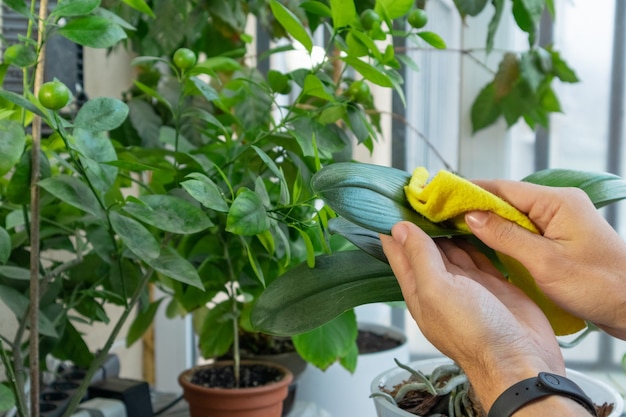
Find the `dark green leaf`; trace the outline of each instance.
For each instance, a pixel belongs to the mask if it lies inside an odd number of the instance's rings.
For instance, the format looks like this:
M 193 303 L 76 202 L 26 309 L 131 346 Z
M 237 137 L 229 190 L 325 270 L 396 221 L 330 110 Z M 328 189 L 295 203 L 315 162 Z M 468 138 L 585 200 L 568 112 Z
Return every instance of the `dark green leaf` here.
M 113 230 L 117 233 L 124 244 L 134 253 L 143 260 L 149 260 L 157 258 L 160 253 L 160 245 L 148 230 L 139 222 L 131 218 L 122 215 L 117 212 L 112 211 L 109 216 Z
M 581 189 L 586 192 L 596 207 L 600 208 L 607 205 L 621 200 L 626 199 L 626 180 L 613 174 L 581 171 L 564 169 L 549 169 L 536 172 L 524 178 L 523 181 L 529 182 L 542 185 L 557 187 L 576 187 Z
M 25 0 L 3 0 L 3 3 L 9 7 L 10 8 L 22 15 L 28 17 L 30 14 L 29 8 L 27 4 L 26 5 Z
M 388 262 L 386 256 L 383 251 L 381 242 L 378 233 L 359 226 L 341 217 L 336 217 L 328 221 L 328 229 L 330 233 L 341 235 L 360 249 L 366 253 L 383 262 Z
M 341 216 L 358 225 L 380 233 L 389 234 L 393 225 L 400 221 L 406 220 L 416 224 L 431 236 L 450 236 L 461 232 L 452 229 L 448 229 L 431 222 L 419 214 L 409 205 L 404 192 L 404 188 L 408 183 L 411 177 L 409 173 L 394 168 L 360 163 L 335 163 L 325 167 L 313 176 L 311 184 L 315 192 L 334 210 Z
M 484 87 L 476 98 L 471 109 L 472 132 L 474 133 L 493 124 L 501 115 L 501 107 L 496 103 L 495 96 L 495 87 L 493 82 L 491 82 Z
M 332 12 L 329 7 L 325 4 L 319 1 L 313 0 L 308 1 L 300 2 L 300 7 L 310 13 L 323 17 L 332 17 Z
M 128 115 L 129 110 L 127 105 L 123 102 L 116 99 L 104 97 L 99 97 L 87 101 L 80 109 L 75 119 L 75 126 L 86 130 L 95 131 L 106 131 L 114 129 L 120 126 L 124 121 Z
M 276 0 L 270 0 L 270 7 L 275 18 L 292 37 L 303 45 L 308 52 L 311 53 L 313 46 L 312 40 L 302 23 L 294 14 L 283 5 Z
M 87 185 L 78 179 L 67 175 L 59 175 L 54 177 L 48 178 L 39 182 L 40 186 L 51 194 L 63 201 L 75 207 L 93 215 L 98 218 L 104 218 L 104 213 L 96 198 Z
M 39 108 L 34 104 L 25 98 L 23 96 L 7 90 L 0 89 L 0 98 L 7 100 L 12 103 L 44 118 L 44 120 L 51 121 L 48 113 Z
M 243 190 L 236 197 L 228 213 L 226 230 L 232 233 L 246 236 L 250 236 L 258 234 L 268 230 L 270 225 L 269 218 L 266 212 L 261 199 L 256 193 L 250 190 Z
M 123 29 L 118 25 L 101 16 L 85 16 L 70 20 L 70 21 L 58 30 L 59 34 L 80 45 L 96 48 L 108 48 L 113 46 L 127 37 Z
M 139 312 L 131 324 L 126 337 L 126 346 L 129 347 L 133 345 L 137 340 L 139 340 L 150 327 L 153 322 L 159 307 L 164 298 L 159 299 L 150 303 L 148 307 L 140 311 Z
M 376 302 L 403 301 L 400 288 L 389 266 L 360 251 L 348 251 L 317 257 L 315 268 L 309 268 L 305 262 L 291 269 L 271 283 L 259 297 L 253 309 L 251 319 L 253 325 L 257 330 L 271 334 L 284 335 L 294 335 L 315 329 L 356 306 Z
M 529 85 L 533 93 L 537 92 L 538 89 L 544 79 L 544 75 L 540 69 L 537 65 L 538 63 L 533 54 L 527 52 L 522 54 L 520 58 L 519 65 L 520 75 L 523 80 Z
M 552 64 L 552 68 L 553 74 L 563 82 L 575 83 L 579 81 L 577 76 L 573 69 L 571 69 L 565 61 L 561 58 L 559 53 L 551 50 Z
M 5 277 L 18 280 L 29 281 L 30 279 L 30 269 L 16 266 L 6 265 L 2 265 L 4 266 L 0 266 L 0 275 Z
M 232 311 L 232 306 L 230 302 L 223 302 L 207 311 L 203 311 L 194 314 L 194 320 L 197 324 L 195 326 L 198 330 L 199 342 L 199 346 L 202 356 L 208 358 L 224 355 L 232 345 L 233 341 L 233 324 L 230 315 Z
M 327 323 L 306 333 L 296 335 L 292 337 L 295 346 L 300 356 L 306 361 L 323 370 L 335 363 L 337 359 L 346 356 L 351 350 L 355 344 L 358 333 L 358 328 L 355 314 L 353 310 L 349 310 Z M 348 371 L 354 371 L 354 369 L 348 369 Z
M 357 106 L 349 105 L 347 108 L 348 117 L 350 124 L 351 129 L 357 139 L 358 143 L 362 143 L 370 138 L 369 130 L 367 126 L 368 122 L 363 111 Z
M 61 17 L 67 17 L 85 15 L 90 13 L 96 9 L 100 4 L 100 0 L 75 0 L 67 1 L 68 0 L 61 2 L 55 6 L 50 15 Z
M 4 285 L 0 285 L 0 300 L 11 310 L 18 320 L 22 319 L 26 313 L 30 302 L 27 297 L 13 288 Z M 53 324 L 47 316 L 40 311 L 38 317 L 39 333 L 43 335 L 55 338 L 58 336 Z
M 197 206 L 181 198 L 169 195 L 145 195 L 140 198 L 141 203 L 129 202 L 122 209 L 139 220 L 155 227 L 161 230 L 179 234 L 187 234 L 199 232 L 213 225 L 207 215 Z
M 91 181 L 97 189 L 104 193 L 113 185 L 117 177 L 118 170 L 115 166 L 103 164 L 104 162 L 117 161 L 117 156 L 114 147 L 106 133 L 101 131 L 86 130 L 81 128 L 74 128 L 72 136 L 72 147 L 78 151 L 82 157 L 81 159 L 86 168 L 87 174 Z
M 164 275 L 175 280 L 192 286 L 202 290 L 204 289 L 202 282 L 197 271 L 191 263 L 185 259 L 173 249 L 169 247 L 164 247 L 161 252 L 160 256 L 156 259 L 146 260 L 146 263 L 155 270 Z
M 15 164 L 19 161 L 24 149 L 26 141 L 26 136 L 22 125 L 16 121 L 5 119 L 0 121 L 0 178 L 12 169 Z
M 200 173 L 193 173 L 186 176 L 191 179 L 182 182 L 181 185 L 190 195 L 204 206 L 213 210 L 221 212 L 228 212 L 229 208 L 222 192 L 216 184 L 208 177 Z
M 0 264 L 4 264 L 8 261 L 11 251 L 11 240 L 10 236 L 6 230 L 2 227 L 0 227 Z
M 60 339 L 52 353 L 54 357 L 63 360 L 71 361 L 76 364 L 76 366 L 87 369 L 94 359 L 94 355 L 90 350 L 80 333 L 69 320 L 67 320 L 62 334 Z
M 32 153 L 32 149 L 29 150 L 23 154 L 11 175 L 11 177 L 7 186 L 5 195 L 8 201 L 17 204 L 28 204 L 30 201 L 30 192 L 24 192 L 30 189 L 31 179 Z M 45 153 L 41 150 L 39 159 L 40 165 L 40 178 L 44 179 L 50 177 L 51 171 L 49 161 Z

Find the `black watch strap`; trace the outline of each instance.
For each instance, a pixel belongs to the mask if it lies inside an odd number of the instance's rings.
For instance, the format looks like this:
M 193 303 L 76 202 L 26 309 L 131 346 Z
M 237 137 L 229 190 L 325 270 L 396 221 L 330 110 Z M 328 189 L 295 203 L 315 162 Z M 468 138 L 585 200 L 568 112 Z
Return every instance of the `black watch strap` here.
M 558 395 L 567 397 L 577 402 L 588 410 L 593 416 L 597 416 L 596 408 L 593 402 L 583 391 L 579 386 L 569 379 L 559 375 L 549 373 L 541 372 L 538 376 L 521 381 L 515 384 L 502 393 L 496 400 L 488 413 L 488 417 L 509 417 L 516 411 L 527 404 L 543 397 L 551 395 Z

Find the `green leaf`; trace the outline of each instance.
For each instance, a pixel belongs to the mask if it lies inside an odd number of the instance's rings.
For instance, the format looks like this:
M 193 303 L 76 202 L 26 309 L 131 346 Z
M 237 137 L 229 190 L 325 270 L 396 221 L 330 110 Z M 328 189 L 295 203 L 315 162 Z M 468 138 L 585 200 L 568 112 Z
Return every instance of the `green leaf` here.
M 183 181 L 181 185 L 190 195 L 204 206 L 210 209 L 221 212 L 228 212 L 229 208 L 222 192 L 216 184 L 208 177 L 200 173 L 191 173 L 186 177 L 191 179 Z
M 471 16 L 476 16 L 481 13 L 487 4 L 489 0 L 454 0 L 454 3 L 461 16 L 464 17 L 468 15 Z
M 118 170 L 115 166 L 104 164 L 106 162 L 116 161 L 117 157 L 114 146 L 105 132 L 96 132 L 79 128 L 74 128 L 72 136 L 71 147 L 79 152 L 87 175 L 94 187 L 103 193 L 107 192 L 113 185 L 118 175 Z
M 254 327 L 258 330 L 266 333 L 280 335 L 293 335 L 313 330 L 356 306 L 376 302 L 387 302 L 403 300 L 400 288 L 389 265 L 379 261 L 361 251 L 347 251 L 317 257 L 315 268 L 309 268 L 305 262 L 293 268 L 272 282 L 259 297 L 252 311 L 251 320 Z
M 15 405 L 15 399 L 12 390 L 7 386 L 3 384 L 0 384 L 0 413 L 8 411 Z
M 216 90 L 201 79 L 196 76 L 191 76 L 190 80 L 196 87 L 204 97 L 208 101 L 210 102 L 219 98 L 219 96 Z
M 6 50 L 4 54 L 5 59 L 5 63 L 13 65 L 22 68 L 27 68 L 32 66 L 36 64 L 37 60 L 37 53 L 32 45 L 28 45 L 20 43 L 9 46 Z
M 164 298 L 161 298 L 150 303 L 148 307 L 139 311 L 129 328 L 126 339 L 126 346 L 129 347 L 139 340 L 151 326 L 153 322 L 159 307 Z
M 494 14 L 488 25 L 488 32 L 486 44 L 486 51 L 488 55 L 493 49 L 497 30 L 500 24 L 504 9 L 505 4 L 505 0 L 492 0 L 495 10 Z
M 414 6 L 415 2 L 414 0 L 377 0 L 376 2 L 375 11 L 380 15 L 392 20 L 396 19 L 405 15 Z
M 347 108 L 348 117 L 350 124 L 351 129 L 357 139 L 358 143 L 362 143 L 367 140 L 370 136 L 370 132 L 367 125 L 368 123 L 366 118 L 362 110 L 357 106 L 352 105 L 348 105 Z
M 17 204 L 29 204 L 30 200 L 30 192 L 24 191 L 30 189 L 31 179 L 32 153 L 32 148 L 23 154 L 12 173 L 6 189 L 5 195 L 8 201 Z M 48 158 L 44 152 L 40 150 L 40 179 L 48 178 L 51 174 L 51 170 Z
M 16 266 L 6 265 L 2 265 L 4 266 L 0 266 L 0 276 L 3 276 L 12 279 L 27 281 L 31 280 L 30 279 L 30 271 L 29 269 Z
M 382 249 L 382 245 L 378 233 L 352 223 L 346 219 L 341 217 L 338 217 L 328 220 L 328 231 L 333 234 L 337 234 L 342 236 L 364 252 L 383 262 L 388 263 L 387 259 Z
M 76 116 L 74 124 L 77 127 L 92 131 L 107 131 L 112 130 L 120 126 L 124 121 L 128 115 L 129 111 L 128 106 L 120 100 L 106 97 L 99 97 L 87 101 L 81 108 Z
M 416 212 L 409 204 L 404 193 L 404 188 L 409 182 L 411 175 L 404 171 L 393 168 L 368 164 L 347 162 L 328 165 L 319 171 L 313 176 L 311 184 L 314 191 L 339 215 L 360 226 L 380 233 L 389 234 L 393 225 L 400 221 L 406 220 L 414 223 L 431 236 L 443 237 L 461 233 L 460 231 L 446 228 L 431 222 Z
M 358 19 L 355 5 L 353 0 L 330 0 L 330 5 L 332 16 L 333 22 L 333 26 L 335 30 L 351 25 L 354 21 Z
M 323 83 L 319 78 L 312 74 L 308 74 L 305 79 L 301 95 L 303 96 L 307 95 L 320 98 L 332 102 L 336 100 L 333 95 L 327 91 Z
M 433 32 L 427 31 L 422 31 L 417 33 L 417 35 L 434 48 L 439 49 L 446 49 L 446 44 L 444 40 L 437 34 Z
M 570 68 L 566 62 L 561 58 L 559 53 L 554 51 L 550 51 L 551 56 L 552 60 L 552 73 L 560 80 L 564 82 L 575 83 L 579 81 L 579 80 L 574 70 Z
M 270 6 L 273 14 L 276 19 L 293 38 L 302 44 L 310 54 L 312 52 L 313 44 L 311 37 L 301 22 L 292 12 L 276 0 L 270 0 Z
M 151 267 L 160 273 L 179 282 L 187 284 L 202 290 L 205 290 L 197 271 L 191 263 L 185 259 L 173 249 L 169 247 L 164 247 L 161 252 L 158 258 L 146 260 L 146 263 Z
M 20 95 L 10 91 L 2 89 L 0 89 L 0 97 L 14 104 L 31 112 L 40 116 L 45 120 L 49 122 L 50 120 L 49 114 L 45 112 L 27 99 Z
M 363 61 L 355 57 L 347 56 L 342 58 L 342 60 L 352 67 L 366 79 L 374 83 L 383 87 L 393 87 L 393 83 L 391 79 L 383 72 L 370 64 Z
M 28 298 L 13 288 L 4 285 L 0 285 L 0 299 L 14 314 L 18 320 L 22 319 L 26 313 L 30 302 Z M 52 323 L 48 317 L 40 311 L 38 317 L 39 333 L 42 335 L 49 336 L 54 338 L 59 337 Z
M 122 0 L 123 2 L 131 7 L 136 10 L 149 16 L 154 18 L 155 16 L 154 12 L 151 9 L 145 1 L 146 0 Z
M 181 198 L 169 195 L 147 195 L 139 197 L 140 203 L 128 202 L 124 205 L 123 210 L 142 222 L 149 224 L 161 230 L 179 234 L 187 234 L 196 233 L 204 230 L 213 225 L 208 216 L 197 206 L 188 201 Z
M 122 241 L 128 248 L 131 251 L 143 260 L 149 260 L 157 258 L 160 253 L 160 245 L 149 231 L 139 222 L 131 218 L 122 215 L 117 212 L 113 211 L 109 216 L 113 230 L 117 233 Z
M 474 133 L 493 124 L 501 115 L 501 109 L 497 104 L 495 98 L 496 91 L 494 83 L 490 81 L 481 91 L 474 101 L 471 110 L 472 132 Z
M 319 1 L 312 0 L 308 1 L 301 2 L 299 6 L 306 11 L 319 16 L 324 17 L 332 17 L 332 12 L 330 8 L 325 4 Z
M 256 193 L 248 189 L 244 189 L 236 197 L 229 211 L 227 218 L 226 231 L 239 235 L 252 236 L 261 233 L 269 229 L 270 223 L 269 218 L 266 212 L 261 199 Z
M 544 79 L 544 75 L 540 69 L 537 65 L 536 57 L 533 53 L 526 52 L 521 55 L 519 63 L 520 76 L 530 87 L 533 93 L 536 93 Z
M 66 175 L 60 175 L 45 179 L 39 182 L 40 186 L 51 194 L 72 206 L 91 214 L 100 219 L 104 218 L 104 212 L 93 193 L 86 184 L 76 178 Z
M 123 29 L 118 25 L 100 16 L 85 16 L 70 20 L 67 24 L 59 29 L 58 33 L 68 39 L 80 45 L 96 48 L 108 48 L 113 46 L 127 37 Z
M 8 260 L 10 256 L 12 248 L 10 235 L 8 233 L 3 227 L 0 227 L 0 264 L 5 264 Z
M 230 302 L 223 302 L 208 310 L 202 311 L 199 313 L 194 313 L 194 322 L 201 322 L 195 326 L 198 330 L 199 346 L 202 356 L 206 358 L 212 358 L 226 354 L 233 342 L 233 324 L 230 315 L 232 308 Z
M 28 17 L 30 14 L 29 8 L 25 2 L 25 0 L 3 0 L 3 4 L 7 6 L 22 15 Z
M 574 187 L 582 189 L 589 197 L 596 207 L 600 208 L 612 203 L 622 200 L 626 198 L 626 180 L 616 175 L 612 174 L 563 169 L 549 169 L 536 172 L 524 178 L 523 181 L 529 182 L 542 185 L 557 187 Z
M 67 0 L 57 4 L 55 8 L 51 11 L 51 15 L 61 17 L 68 17 L 84 15 L 88 14 L 95 10 L 100 4 L 100 0 L 73 0 L 69 1 Z
M 306 361 L 323 370 L 325 370 L 338 359 L 347 355 L 355 344 L 358 333 L 358 328 L 356 318 L 354 311 L 349 310 L 331 321 L 315 329 L 305 333 L 296 335 L 292 337 L 295 347 L 300 356 Z
M 52 353 L 57 359 L 72 361 L 77 366 L 87 369 L 94 359 L 94 355 L 90 350 L 80 333 L 69 320 L 66 320 L 64 329 L 60 339 L 56 345 Z
M 19 161 L 24 150 L 26 140 L 26 136 L 23 127 L 19 122 L 11 120 L 0 120 L 0 178 L 12 169 L 15 164 Z

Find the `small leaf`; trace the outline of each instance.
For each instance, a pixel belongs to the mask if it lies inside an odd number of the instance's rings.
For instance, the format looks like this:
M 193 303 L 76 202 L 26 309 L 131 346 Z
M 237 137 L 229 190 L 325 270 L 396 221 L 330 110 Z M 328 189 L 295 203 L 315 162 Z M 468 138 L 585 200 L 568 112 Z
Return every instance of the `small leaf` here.
M 8 411 L 13 407 L 15 403 L 15 399 L 12 390 L 7 386 L 3 384 L 0 384 L 0 413 Z
M 40 186 L 51 194 L 63 201 L 77 208 L 93 215 L 98 218 L 104 218 L 104 212 L 93 193 L 86 184 L 76 178 L 66 175 L 59 175 L 54 177 L 48 178 L 39 182 Z
M 378 14 L 392 20 L 396 19 L 407 14 L 410 9 L 414 6 L 415 2 L 414 0 L 377 0 L 376 3 L 375 9 Z
M 148 307 L 138 312 L 138 313 L 129 328 L 126 339 L 126 346 L 129 347 L 139 340 L 151 326 L 153 322 L 159 307 L 164 298 L 161 298 L 150 303 Z
M 80 45 L 95 48 L 108 48 L 113 46 L 127 37 L 123 29 L 118 25 L 100 16 L 85 16 L 70 20 L 65 26 L 59 28 L 58 33 L 68 39 Z
M 275 18 L 292 37 L 303 45 L 308 52 L 311 53 L 313 48 L 313 42 L 308 32 L 298 18 L 287 8 L 276 0 L 270 0 L 270 7 Z
M 342 60 L 352 67 L 366 79 L 370 81 L 383 87 L 393 87 L 393 83 L 391 79 L 383 72 L 370 64 L 363 61 L 355 57 L 347 56 L 342 58 Z
M 200 173 L 193 173 L 186 176 L 191 179 L 182 182 L 181 185 L 190 195 L 204 206 L 210 209 L 221 212 L 228 212 L 229 208 L 227 203 L 225 200 L 222 192 L 216 184 L 208 177 Z
M 114 211 L 109 214 L 109 218 L 113 229 L 128 248 L 131 251 L 143 260 L 149 260 L 157 258 L 160 253 L 160 245 L 149 231 L 139 222 L 131 218 L 122 215 Z
M 468 15 L 471 16 L 476 16 L 481 13 L 483 9 L 484 9 L 488 2 L 487 0 L 454 0 L 454 3 L 461 16 L 464 17 Z
M 136 10 L 149 16 L 155 18 L 155 14 L 154 13 L 145 1 L 146 0 L 122 0 L 123 2 Z
M 0 98 L 7 100 L 12 103 L 44 118 L 50 125 L 50 118 L 48 114 L 27 99 L 20 95 L 10 91 L 2 89 L 0 89 Z
M 56 345 L 52 353 L 56 359 L 71 361 L 80 367 L 88 368 L 94 359 L 94 355 L 90 350 L 81 334 L 74 326 L 71 321 L 66 320 L 63 332 L 59 341 Z
M 199 289 L 204 290 L 204 287 L 196 269 L 194 267 L 190 262 L 183 258 L 173 249 L 169 247 L 164 247 L 157 258 L 145 261 L 149 266 L 166 276 L 182 283 L 190 285 Z
M 332 102 L 336 100 L 333 95 L 327 91 L 322 81 L 318 78 L 312 74 L 308 74 L 305 79 L 303 89 L 301 94 L 304 96 L 308 95 Z
M 252 236 L 263 232 L 269 229 L 270 222 L 260 197 L 255 192 L 245 189 L 237 195 L 229 211 L 227 218 L 226 230 L 232 233 L 247 236 Z
M 330 8 L 325 4 L 319 1 L 313 0 L 309 0 L 311 1 L 306 1 L 302 2 L 299 6 L 303 9 L 310 13 L 323 17 L 332 17 L 332 12 Z
M 474 133 L 494 123 L 501 116 L 501 109 L 497 104 L 495 100 L 495 87 L 493 81 L 484 87 L 474 101 L 471 110 L 472 131 Z
M 504 9 L 505 4 L 505 0 L 492 0 L 495 10 L 494 14 L 488 25 L 488 34 L 486 44 L 486 51 L 488 55 L 493 49 L 497 30 L 500 24 Z
M 12 169 L 15 164 L 19 161 L 24 150 L 26 140 L 26 136 L 23 127 L 19 122 L 11 120 L 0 120 L 0 178 Z
M 417 33 L 417 35 L 434 48 L 439 49 L 446 49 L 446 44 L 444 40 L 437 34 L 433 32 L 427 31 L 422 31 Z
M 29 8 L 25 2 L 25 0 L 3 0 L 3 3 L 13 10 L 26 17 L 28 17 L 30 14 Z
M 75 119 L 75 126 L 81 128 L 92 131 L 107 131 L 112 130 L 120 126 L 124 121 L 128 115 L 129 111 L 128 106 L 123 102 L 116 99 L 104 97 L 99 97 L 87 101 L 80 109 Z
M 201 208 L 181 198 L 169 195 L 145 195 L 140 198 L 141 204 L 128 201 L 123 208 L 123 210 L 139 220 L 162 230 L 174 233 L 185 234 L 200 232 L 213 225 L 211 221 Z
M 193 76 L 189 78 L 196 87 L 204 97 L 206 100 L 210 102 L 219 98 L 219 96 L 216 90 L 201 79 L 196 76 Z
M 26 268 L 8 265 L 3 265 L 5 266 L 0 266 L 0 276 L 3 276 L 12 279 L 27 281 L 30 280 L 30 270 Z
M 84 15 L 88 14 L 95 10 L 100 4 L 100 0 L 73 0 L 61 2 L 55 6 L 53 10 L 51 11 L 51 15 L 61 17 L 68 17 Z

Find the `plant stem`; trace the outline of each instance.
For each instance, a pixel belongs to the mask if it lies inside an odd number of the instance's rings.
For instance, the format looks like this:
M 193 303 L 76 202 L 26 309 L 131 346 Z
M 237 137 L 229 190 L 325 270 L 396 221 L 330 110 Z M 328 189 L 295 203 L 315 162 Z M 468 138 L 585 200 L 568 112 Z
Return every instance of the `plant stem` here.
M 39 417 L 40 413 L 39 406 L 40 386 L 39 370 L 40 366 L 39 359 L 39 282 L 40 226 L 39 222 L 40 198 L 38 185 L 40 173 L 41 125 L 41 118 L 35 114 L 32 124 L 31 174 L 30 185 L 31 214 L 30 261 L 30 323 L 29 348 L 30 390 L 31 416 Z M 37 39 L 38 51 L 38 60 L 35 71 L 33 93 L 37 94 L 44 80 L 45 54 L 45 45 L 44 38 L 45 34 L 48 3 L 48 0 L 41 0 L 39 4 L 39 14 Z
M 27 408 L 26 403 L 21 385 L 19 385 L 14 371 L 3 345 L 2 340 L 0 340 L 0 356 L 2 363 L 5 368 L 6 376 L 9 380 L 10 386 L 13 391 L 16 400 L 17 406 L 16 404 L 17 411 L 20 417 L 25 417 L 24 413 Z
M 224 253 L 228 266 L 230 281 L 230 290 L 229 294 L 232 305 L 233 323 L 233 367 L 236 386 L 238 389 L 240 385 L 240 361 L 241 363 L 239 340 L 239 323 L 238 321 L 239 317 L 236 296 L 236 286 L 237 280 L 233 268 L 232 263 L 226 242 L 223 242 L 224 246 Z

